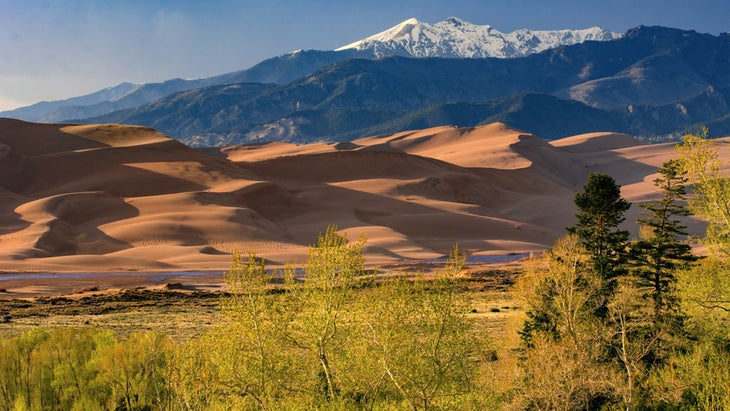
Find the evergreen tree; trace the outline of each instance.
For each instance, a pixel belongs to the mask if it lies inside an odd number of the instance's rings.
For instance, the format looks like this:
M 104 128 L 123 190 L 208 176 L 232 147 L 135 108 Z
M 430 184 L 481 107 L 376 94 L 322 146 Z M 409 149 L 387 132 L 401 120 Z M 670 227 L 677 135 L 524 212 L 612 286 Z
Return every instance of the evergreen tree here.
M 685 186 L 687 179 L 679 160 L 669 160 L 659 171 L 660 177 L 654 180 L 654 184 L 662 190 L 662 197 L 658 200 L 640 205 L 646 210 L 638 222 L 643 228 L 644 238 L 632 247 L 632 255 L 638 268 L 635 272 L 642 286 L 650 287 L 653 301 L 655 322 L 659 321 L 663 316 L 672 312 L 677 299 L 672 297 L 670 291 L 671 284 L 675 282 L 674 270 L 698 259 L 693 254 L 689 245 L 680 241 L 679 237 L 687 234 L 686 226 L 675 218 L 692 214 L 681 202 L 686 195 Z
M 630 203 L 621 197 L 620 187 L 611 176 L 600 173 L 591 173 L 582 192 L 577 193 L 573 199 L 580 212 L 576 215 L 578 222 L 573 226 L 568 228 L 569 232 L 577 235 L 591 257 L 594 269 L 606 282 L 606 287 L 613 288 L 614 278 L 626 273 L 625 266 L 628 255 L 627 251 L 628 231 L 616 229 L 625 219 L 624 214 L 630 207 Z

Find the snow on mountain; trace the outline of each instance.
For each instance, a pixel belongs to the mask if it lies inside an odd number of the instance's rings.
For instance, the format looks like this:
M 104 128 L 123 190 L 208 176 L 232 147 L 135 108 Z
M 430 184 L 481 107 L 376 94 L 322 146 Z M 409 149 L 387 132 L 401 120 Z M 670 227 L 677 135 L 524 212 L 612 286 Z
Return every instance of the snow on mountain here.
M 351 49 L 372 51 L 377 57 L 396 55 L 419 57 L 473 58 L 488 57 L 510 58 L 523 56 L 564 45 L 569 45 L 591 40 L 604 41 L 618 38 L 622 35 L 596 27 L 579 30 L 548 30 L 544 31 L 520 29 L 510 33 L 503 33 L 488 25 L 475 25 L 455 17 L 451 17 L 443 21 L 433 24 L 423 23 L 414 18 L 409 19 L 385 31 L 338 48 L 337 51 Z

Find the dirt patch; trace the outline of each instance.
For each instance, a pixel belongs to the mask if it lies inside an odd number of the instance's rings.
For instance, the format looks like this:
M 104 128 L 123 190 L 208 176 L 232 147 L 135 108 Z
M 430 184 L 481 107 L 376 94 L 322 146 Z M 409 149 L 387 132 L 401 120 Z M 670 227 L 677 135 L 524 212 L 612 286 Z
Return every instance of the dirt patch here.
M 178 340 L 182 340 L 199 335 L 220 323 L 220 300 L 223 292 L 173 290 L 129 289 L 90 294 L 20 299 L 0 300 L 0 322 L 4 323 L 0 330 L 0 336 L 4 337 L 16 335 L 35 327 L 97 327 L 111 329 L 121 336 L 139 331 L 152 330 L 160 331 Z
M 151 286 L 120 289 L 106 289 L 95 286 L 79 287 L 64 295 L 21 298 L 0 299 L 0 337 L 17 335 L 35 327 L 95 327 L 111 329 L 119 335 L 148 330 L 160 331 L 180 341 L 197 336 L 226 321 L 220 310 L 220 302 L 227 294 L 221 287 L 216 288 L 175 281 Z M 490 333 L 503 333 L 505 321 L 517 315 L 520 310 L 511 299 L 510 288 L 521 271 L 520 265 L 471 264 L 460 274 L 465 281 L 464 291 L 469 293 L 473 304 L 469 315 L 476 319 L 482 320 Z M 409 266 L 382 267 L 378 272 L 368 272 L 369 280 L 363 281 L 362 286 L 367 287 L 371 280 L 395 274 L 411 274 L 422 273 L 427 281 L 444 264 L 428 263 Z M 275 284 L 274 289 L 280 289 L 281 284 Z

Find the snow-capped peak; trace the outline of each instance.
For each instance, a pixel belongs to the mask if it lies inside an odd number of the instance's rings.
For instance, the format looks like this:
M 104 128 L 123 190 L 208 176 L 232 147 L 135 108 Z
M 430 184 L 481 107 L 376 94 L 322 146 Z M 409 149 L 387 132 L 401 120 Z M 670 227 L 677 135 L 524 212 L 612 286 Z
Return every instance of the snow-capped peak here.
M 415 18 L 410 18 L 389 29 L 366 38 L 349 44 L 335 50 L 338 51 L 348 49 L 360 49 L 360 47 L 366 43 L 373 42 L 386 42 L 400 39 L 407 35 L 416 27 L 422 24 Z
M 499 57 L 504 58 L 519 57 L 564 45 L 574 44 L 590 40 L 602 41 L 619 38 L 620 34 L 611 32 L 597 27 L 580 30 L 558 30 L 534 31 L 527 29 L 521 29 L 508 33 L 503 33 L 488 25 L 476 25 L 455 17 L 451 17 L 434 24 L 423 23 L 412 17 L 389 29 L 361 40 L 348 44 L 337 49 L 338 51 L 348 49 L 369 50 L 379 57 L 391 55 L 402 55 L 416 57 L 456 57 L 463 58 L 486 57 Z

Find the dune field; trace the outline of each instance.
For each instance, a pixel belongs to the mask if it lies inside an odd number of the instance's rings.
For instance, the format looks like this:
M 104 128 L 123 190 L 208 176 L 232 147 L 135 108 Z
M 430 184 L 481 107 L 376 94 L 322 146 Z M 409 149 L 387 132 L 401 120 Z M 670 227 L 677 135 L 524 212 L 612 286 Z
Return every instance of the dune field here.
M 352 239 L 367 235 L 365 254 L 369 266 L 436 258 L 447 254 L 455 243 L 471 255 L 500 255 L 544 250 L 574 222 L 573 194 L 581 188 L 589 172 L 608 172 L 623 186 L 624 197 L 637 204 L 657 197 L 652 181 L 660 164 L 676 155 L 673 144 L 646 145 L 626 135 L 602 133 L 574 136 L 550 142 L 500 123 L 473 128 L 441 127 L 366 138 L 347 143 L 296 145 L 282 143 L 195 150 L 148 128 L 119 125 L 36 124 L 0 118 L 0 270 L 7 272 L 95 272 L 225 270 L 235 249 L 263 254 L 273 266 L 304 261 L 308 246 L 327 225 L 335 224 Z M 626 227 L 635 233 L 640 208 L 635 206 L 628 212 Z M 702 224 L 690 223 L 693 234 L 702 233 Z

